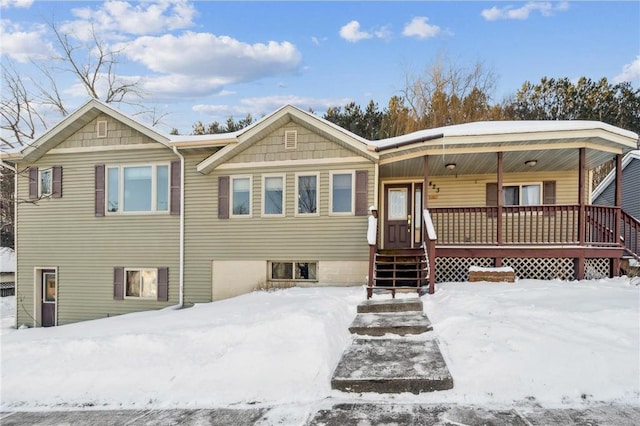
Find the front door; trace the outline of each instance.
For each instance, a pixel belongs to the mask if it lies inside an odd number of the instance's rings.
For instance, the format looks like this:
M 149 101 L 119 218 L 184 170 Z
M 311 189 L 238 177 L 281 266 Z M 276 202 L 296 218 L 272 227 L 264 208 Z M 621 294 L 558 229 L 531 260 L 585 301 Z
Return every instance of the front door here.
M 411 184 L 394 184 L 385 186 L 385 193 L 384 246 L 385 249 L 397 249 L 408 248 L 412 247 L 411 228 L 412 223 L 411 208 L 412 189 Z
M 41 305 L 42 307 L 41 318 L 42 326 L 45 327 L 54 326 L 56 317 L 56 273 L 52 270 L 42 270 L 42 301 Z

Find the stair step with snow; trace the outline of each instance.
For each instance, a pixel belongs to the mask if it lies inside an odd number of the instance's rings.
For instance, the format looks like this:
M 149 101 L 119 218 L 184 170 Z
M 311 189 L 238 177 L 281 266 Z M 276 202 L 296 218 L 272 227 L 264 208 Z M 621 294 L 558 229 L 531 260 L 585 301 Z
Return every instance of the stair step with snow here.
M 331 381 L 332 389 L 348 392 L 362 392 L 395 393 L 410 392 L 416 394 L 453 388 L 453 379 L 440 352 L 437 343 L 433 340 L 411 340 L 400 338 L 393 339 L 355 339 L 343 355 L 335 371 Z
M 409 334 L 419 334 L 427 332 L 433 329 L 429 320 L 425 314 L 421 312 L 388 312 L 384 313 L 358 313 L 348 330 L 353 334 L 372 336 L 382 336 L 388 333 L 394 334 L 402 336 Z
M 401 299 L 368 300 L 358 305 L 357 310 L 358 313 L 370 313 L 393 312 L 405 312 L 414 311 L 423 312 L 423 304 L 421 299 L 411 298 L 405 298 Z

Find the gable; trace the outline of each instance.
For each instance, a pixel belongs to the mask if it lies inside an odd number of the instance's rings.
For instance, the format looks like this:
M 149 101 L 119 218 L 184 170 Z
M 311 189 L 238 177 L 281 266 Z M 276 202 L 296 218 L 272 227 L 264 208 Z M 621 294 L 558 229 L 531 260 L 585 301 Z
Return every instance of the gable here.
M 100 114 L 55 147 L 55 150 L 94 147 L 104 147 L 126 145 L 136 145 L 154 143 L 157 142 L 133 128 L 112 117 L 105 114 Z M 106 122 L 106 131 L 104 137 L 100 137 L 97 130 L 98 122 Z
M 270 133 L 227 161 L 232 164 L 243 163 L 259 163 L 275 161 L 294 161 L 321 159 L 356 157 L 358 154 L 310 129 L 291 121 Z M 295 148 L 285 148 L 285 132 L 295 132 L 297 142 Z

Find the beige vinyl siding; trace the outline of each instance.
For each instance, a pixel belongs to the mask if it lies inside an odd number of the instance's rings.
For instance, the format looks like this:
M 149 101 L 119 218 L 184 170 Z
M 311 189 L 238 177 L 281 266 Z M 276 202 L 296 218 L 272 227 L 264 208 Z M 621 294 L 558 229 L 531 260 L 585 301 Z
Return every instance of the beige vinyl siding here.
M 486 183 L 497 182 L 497 176 L 494 174 L 484 175 L 435 176 L 429 179 L 439 191 L 429 186 L 428 192 L 429 198 L 428 207 L 463 207 L 486 206 Z M 556 204 L 578 204 L 578 180 L 577 171 L 559 171 L 552 172 L 505 173 L 503 186 L 522 184 L 541 184 L 545 181 L 556 181 Z M 388 179 L 384 182 L 393 182 Z
M 179 216 L 165 213 L 126 215 L 109 215 L 97 218 L 94 214 L 94 172 L 96 164 L 139 164 L 175 161 L 176 157 L 168 148 L 141 151 L 109 151 L 79 154 L 46 154 L 35 166 L 43 168 L 55 165 L 63 167 L 62 198 L 39 200 L 36 204 L 22 203 L 18 205 L 17 247 L 18 251 L 18 324 L 32 325 L 34 299 L 34 267 L 58 267 L 58 325 L 142 310 L 161 308 L 178 302 L 179 280 Z M 169 302 L 122 300 L 113 300 L 113 270 L 115 266 L 134 267 L 169 267 Z M 28 174 L 21 173 L 18 179 L 19 199 L 28 199 Z M 20 171 L 31 165 L 19 164 Z
M 102 114 L 87 124 L 55 148 L 79 148 L 101 146 L 134 145 L 135 144 L 154 144 L 156 147 L 158 144 L 136 130 L 116 120 L 112 117 Z M 96 137 L 97 133 L 97 129 L 96 125 L 98 121 L 107 121 L 107 137 L 101 138 Z
M 215 170 L 207 175 L 197 173 L 194 168 L 208 154 L 191 153 L 186 155 L 186 202 L 185 283 L 185 300 L 192 301 L 211 300 L 212 260 L 245 260 L 250 261 L 289 260 L 314 261 L 343 260 L 364 261 L 368 260 L 368 246 L 366 240 L 367 216 L 329 216 L 329 172 L 340 170 L 368 170 L 368 204 L 373 203 L 374 185 L 374 164 L 362 157 L 351 163 L 334 164 L 329 157 L 326 164 L 297 165 L 295 159 L 285 167 L 268 167 Z M 218 219 L 218 176 L 252 175 L 252 218 L 240 218 Z M 294 217 L 296 195 L 295 190 L 296 173 L 319 173 L 319 216 Z M 262 174 L 285 174 L 285 217 L 261 217 L 262 207 Z M 356 157 L 355 152 L 343 150 L 336 145 L 335 152 L 348 157 Z M 299 138 L 297 152 L 303 152 L 307 149 Z M 257 157 L 254 161 L 264 161 Z M 250 154 L 251 147 L 246 153 Z

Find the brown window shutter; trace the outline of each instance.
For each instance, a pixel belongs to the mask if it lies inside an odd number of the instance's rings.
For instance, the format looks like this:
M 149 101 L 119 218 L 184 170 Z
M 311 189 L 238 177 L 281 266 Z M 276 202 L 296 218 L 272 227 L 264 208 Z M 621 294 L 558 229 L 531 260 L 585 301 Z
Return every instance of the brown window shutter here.
M 164 267 L 165 268 L 158 268 L 157 273 L 157 301 L 168 301 L 168 268 Z
M 172 161 L 171 164 L 171 172 L 170 176 L 171 180 L 170 185 L 170 214 L 175 215 L 181 214 L 180 213 L 181 181 L 181 172 L 180 161 Z
M 38 179 L 39 175 L 37 167 L 31 167 L 29 170 L 29 198 L 32 199 L 38 198 L 39 194 L 38 193 Z
M 218 219 L 229 219 L 229 176 L 219 176 L 218 181 Z
M 355 216 L 366 216 L 368 213 L 368 208 L 367 204 L 368 198 L 368 170 L 357 170 L 355 174 L 355 192 L 356 190 L 355 199 Z
M 62 198 L 62 166 L 54 166 L 52 169 L 52 198 Z
M 95 168 L 95 216 L 105 216 L 105 165 L 96 165 Z
M 556 204 L 556 181 L 543 181 L 543 194 L 542 196 L 544 205 L 552 205 Z M 552 213 L 548 211 L 544 211 L 544 216 L 548 216 Z
M 486 183 L 486 207 L 493 207 L 498 205 L 498 190 L 497 183 Z M 498 215 L 494 212 L 491 211 L 487 213 L 487 217 L 495 217 Z
M 113 296 L 114 300 L 124 300 L 124 267 L 114 267 L 114 292 Z

